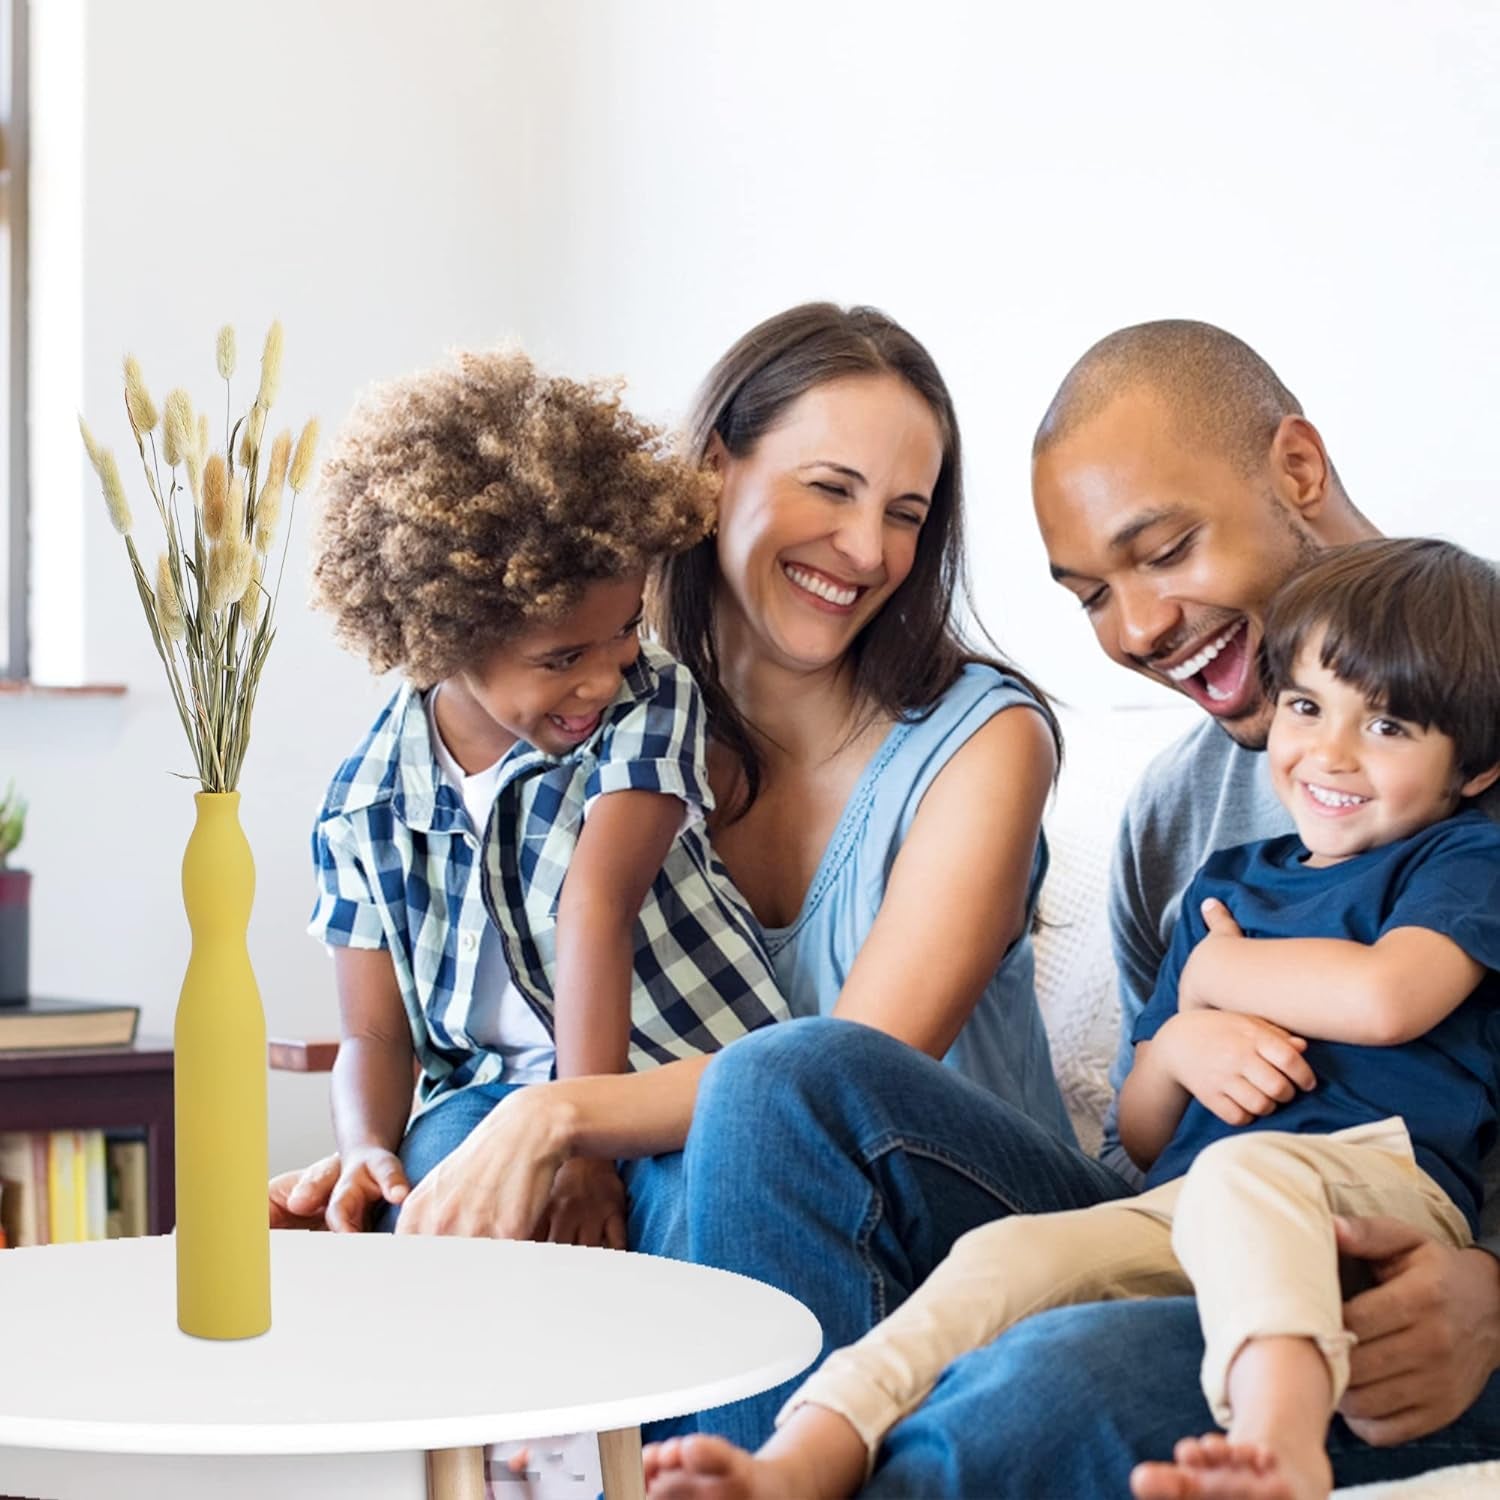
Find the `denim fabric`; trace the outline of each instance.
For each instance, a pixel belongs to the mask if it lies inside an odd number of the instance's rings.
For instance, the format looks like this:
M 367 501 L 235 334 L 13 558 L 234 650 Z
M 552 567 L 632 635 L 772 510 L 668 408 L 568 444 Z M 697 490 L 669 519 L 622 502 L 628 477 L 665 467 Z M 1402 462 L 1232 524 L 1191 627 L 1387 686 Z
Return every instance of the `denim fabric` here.
M 1059 1140 L 998 1096 L 882 1032 L 837 1019 L 808 1017 L 743 1038 L 716 1058 L 704 1074 L 685 1157 L 688 1259 L 749 1275 L 794 1294 L 813 1310 L 824 1330 L 823 1355 L 862 1336 L 925 1279 L 961 1234 L 1006 1213 L 1078 1208 L 1128 1192 L 1115 1173 Z M 768 1393 L 703 1413 L 698 1425 L 753 1449 L 766 1437 L 779 1406 L 804 1377 L 800 1375 Z
M 1167 1458 L 1181 1436 L 1215 1430 L 1198 1382 L 1203 1342 L 1191 1297 L 1082 1305 L 1040 1313 L 951 1365 L 921 1408 L 891 1430 L 863 1500 L 981 1500 L 1116 1500 L 1128 1494 L 1128 1473 L 1138 1461 Z M 1349 1485 L 1406 1477 L 1431 1468 L 1500 1456 L 1500 1376 L 1495 1376 L 1465 1417 L 1426 1439 L 1394 1448 L 1371 1448 L 1336 1418 L 1328 1441 L 1337 1485 Z
M 759 1278 L 799 1296 L 821 1320 L 825 1354 L 860 1337 L 921 1283 L 960 1235 L 1003 1214 L 1078 1208 L 1129 1191 L 1110 1169 L 1057 1142 L 1027 1117 L 883 1033 L 847 1022 L 816 1018 L 794 1021 L 745 1039 L 716 1058 L 705 1075 L 684 1162 L 689 1258 Z M 864 1496 L 875 1500 L 1119 1500 L 1135 1462 L 1168 1457 L 1178 1438 L 1214 1429 L 1199 1383 L 1204 1344 L 1192 1298 L 1072 1306 L 1039 1314 L 952 1364 L 922 1407 L 892 1430 Z M 1372 1449 L 1335 1420 L 1329 1446 L 1339 1484 L 1403 1477 L 1437 1466 L 1500 1457 L 1500 1379 L 1497 1374 L 1463 1419 L 1425 1439 L 1396 1448 Z M 768 1434 L 776 1412 L 807 1372 L 774 1391 L 699 1415 L 698 1426 L 754 1449 Z

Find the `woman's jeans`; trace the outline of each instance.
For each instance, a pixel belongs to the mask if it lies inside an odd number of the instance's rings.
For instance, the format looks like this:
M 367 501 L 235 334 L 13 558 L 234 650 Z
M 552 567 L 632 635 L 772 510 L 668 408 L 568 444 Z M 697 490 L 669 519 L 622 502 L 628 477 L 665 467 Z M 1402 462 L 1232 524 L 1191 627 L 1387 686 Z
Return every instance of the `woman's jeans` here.
M 920 1284 L 963 1232 L 1007 1213 L 1077 1208 L 1126 1193 L 1121 1179 L 989 1093 L 898 1041 L 854 1023 L 812 1017 L 765 1028 L 726 1048 L 705 1073 L 686 1153 L 625 1164 L 631 1248 L 738 1271 L 788 1290 L 814 1310 L 824 1330 L 824 1352 L 857 1339 Z M 865 1495 L 875 1500 L 1051 1500 L 1115 1500 L 1128 1493 L 1128 1471 L 1142 1459 L 1167 1458 L 1177 1438 L 1213 1429 L 1198 1382 L 1203 1346 L 1192 1298 L 1072 1306 L 1039 1314 L 950 1366 L 922 1407 L 892 1430 Z M 1393 1449 L 1371 1449 L 1336 1419 L 1328 1445 L 1340 1485 L 1403 1476 L 1447 1464 L 1500 1457 L 1500 1380 L 1497 1375 L 1462 1419 L 1428 1438 Z M 512 1086 L 472 1087 L 419 1118 L 401 1146 L 413 1183 L 460 1142 Z M 801 1376 L 772 1392 L 703 1414 L 696 1425 L 755 1447 Z
M 816 1018 L 785 1023 L 742 1038 L 715 1060 L 705 1075 L 685 1156 L 688 1259 L 753 1276 L 795 1294 L 819 1316 L 825 1352 L 858 1338 L 921 1283 L 962 1233 L 1002 1215 L 1079 1208 L 1129 1191 L 1112 1171 L 1057 1140 L 1003 1101 L 900 1042 L 855 1023 Z M 923 1406 L 891 1431 L 867 1497 L 1089 1500 L 1127 1495 L 1129 1470 L 1142 1459 L 1168 1457 L 1178 1438 L 1214 1429 L 1198 1380 L 1203 1347 L 1192 1298 L 1072 1306 L 1038 1315 L 951 1365 Z M 1497 1375 L 1463 1419 L 1432 1437 L 1394 1449 L 1371 1449 L 1336 1420 L 1329 1447 L 1339 1484 L 1401 1476 L 1448 1463 L 1500 1457 L 1500 1379 Z M 766 1438 L 778 1407 L 803 1376 L 769 1393 L 702 1414 L 698 1425 L 753 1448 Z

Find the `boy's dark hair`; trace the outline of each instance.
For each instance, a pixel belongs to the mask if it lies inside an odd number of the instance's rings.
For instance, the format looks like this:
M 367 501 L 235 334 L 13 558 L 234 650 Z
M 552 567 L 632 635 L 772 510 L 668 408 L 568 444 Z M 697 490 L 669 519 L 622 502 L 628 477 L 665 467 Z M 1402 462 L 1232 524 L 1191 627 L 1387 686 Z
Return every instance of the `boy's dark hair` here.
M 337 636 L 380 672 L 398 666 L 422 689 L 473 663 L 518 633 L 568 613 L 591 583 L 648 571 L 666 557 L 698 542 L 712 528 L 719 484 L 711 473 L 676 453 L 666 433 L 628 413 L 619 400 L 619 382 L 573 380 L 545 374 L 515 350 L 460 354 L 453 362 L 376 388 L 341 427 L 321 476 L 321 514 L 314 547 L 313 602 L 333 614 Z
M 1320 664 L 1395 716 L 1439 731 L 1455 741 L 1459 771 L 1465 780 L 1500 763 L 1500 573 L 1491 564 L 1449 543 L 1433 538 L 1371 540 L 1331 549 L 1296 574 L 1276 593 L 1267 615 L 1261 667 L 1267 692 L 1273 699 L 1290 684 L 1297 657 L 1308 639 L 1322 633 Z

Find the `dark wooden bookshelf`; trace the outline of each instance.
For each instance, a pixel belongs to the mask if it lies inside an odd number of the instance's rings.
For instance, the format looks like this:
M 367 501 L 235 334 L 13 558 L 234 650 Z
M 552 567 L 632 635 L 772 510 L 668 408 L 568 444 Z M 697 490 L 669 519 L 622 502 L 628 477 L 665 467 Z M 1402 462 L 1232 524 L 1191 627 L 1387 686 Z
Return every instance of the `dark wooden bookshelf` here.
M 0 1131 L 86 1130 L 145 1131 L 147 1147 L 148 1233 L 167 1234 L 175 1227 L 175 1160 L 173 1084 L 173 1054 L 170 1042 L 146 1037 L 127 1047 L 55 1050 L 0 1051 Z

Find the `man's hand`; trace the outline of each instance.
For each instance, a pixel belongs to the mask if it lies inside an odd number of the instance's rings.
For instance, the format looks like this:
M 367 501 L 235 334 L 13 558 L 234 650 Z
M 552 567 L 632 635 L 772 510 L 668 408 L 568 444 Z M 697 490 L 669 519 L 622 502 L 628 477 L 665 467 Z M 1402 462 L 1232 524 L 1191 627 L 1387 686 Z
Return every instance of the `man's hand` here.
M 1302 1054 L 1306 1041 L 1263 1019 L 1209 1009 L 1180 1012 L 1160 1027 L 1154 1044 L 1173 1078 L 1217 1117 L 1236 1127 L 1268 1114 L 1294 1098 L 1298 1089 L 1311 1090 L 1317 1080 Z
M 341 1171 L 340 1159 L 336 1153 L 323 1158 L 304 1169 L 285 1172 L 271 1179 L 268 1187 L 270 1228 L 275 1229 L 322 1229 L 326 1227 L 325 1210 Z
M 624 1186 L 613 1161 L 576 1157 L 565 1161 L 555 1177 L 549 1202 L 532 1236 L 539 1241 L 604 1247 L 622 1250 L 626 1248 L 627 1199 Z
M 1390 1446 L 1428 1435 L 1456 1419 L 1471 1405 L 1500 1363 L 1500 1262 L 1483 1250 L 1453 1250 L 1394 1218 L 1335 1218 L 1338 1248 L 1342 1254 L 1368 1262 L 1379 1284 L 1344 1303 L 1345 1325 L 1359 1339 L 1351 1355 L 1351 1378 L 1339 1411 L 1355 1434 L 1374 1446 Z
M 1228 909 L 1221 901 L 1211 898 L 1202 902 L 1200 910 L 1208 930 L 1207 936 L 1195 945 L 1184 966 L 1178 982 L 1178 1008 L 1184 1012 L 1213 1006 L 1213 975 L 1217 965 L 1233 962 L 1235 946 L 1246 941 Z

